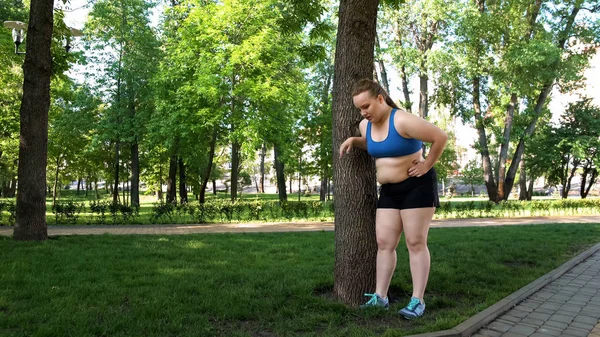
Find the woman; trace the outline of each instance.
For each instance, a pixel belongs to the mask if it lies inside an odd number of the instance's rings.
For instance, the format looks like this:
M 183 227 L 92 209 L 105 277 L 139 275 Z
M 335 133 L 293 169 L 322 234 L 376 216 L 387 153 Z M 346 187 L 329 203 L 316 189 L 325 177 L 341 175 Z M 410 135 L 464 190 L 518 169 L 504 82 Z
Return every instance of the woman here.
M 430 268 L 430 258 L 427 242 L 428 231 L 435 209 L 439 204 L 437 189 L 437 178 L 434 165 L 441 155 L 448 137 L 441 129 L 421 118 L 398 108 L 385 91 L 378 83 L 365 78 L 355 84 L 353 92 L 353 103 L 359 109 L 363 119 L 359 126 L 361 137 L 349 137 L 340 146 L 340 157 L 355 147 L 365 150 L 375 158 L 377 180 L 382 185 L 376 213 L 376 234 L 378 247 L 376 267 L 376 288 L 374 294 L 364 294 L 372 298 L 361 307 L 377 307 L 388 308 L 389 304 L 387 296 L 389 285 L 396 266 L 396 248 L 403 231 L 409 253 L 410 267 L 413 286 L 412 298 L 407 306 L 398 312 L 407 319 L 419 317 L 425 312 L 425 303 L 423 299 Z M 426 160 L 422 156 L 422 142 L 432 143 Z

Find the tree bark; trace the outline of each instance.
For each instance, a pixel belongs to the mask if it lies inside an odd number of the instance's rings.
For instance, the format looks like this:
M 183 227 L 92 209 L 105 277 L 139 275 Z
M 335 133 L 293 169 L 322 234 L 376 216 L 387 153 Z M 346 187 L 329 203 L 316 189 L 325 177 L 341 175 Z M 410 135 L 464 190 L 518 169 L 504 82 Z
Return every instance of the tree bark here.
M 482 158 L 484 173 L 484 178 L 489 200 L 492 201 L 497 202 L 497 187 L 494 178 L 485 129 L 480 102 L 480 80 L 478 76 L 473 79 L 473 101 L 475 116 L 475 125 L 477 130 L 479 141 L 480 151 Z
M 120 157 L 119 159 L 120 145 L 120 141 L 117 141 L 115 145 L 115 158 L 114 165 L 113 170 L 114 168 L 115 177 L 113 189 L 113 203 L 118 203 L 119 197 L 118 191 L 119 187 L 119 165 Z
M 286 184 L 284 169 L 284 163 L 280 159 L 279 149 L 276 144 L 274 147 L 274 164 L 276 172 L 277 182 L 277 186 L 279 198 L 280 201 L 287 201 Z
M 381 76 L 381 84 L 388 94 L 390 93 L 389 84 L 389 83 L 385 66 L 383 59 L 380 56 L 377 60 L 377 63 L 379 67 L 379 71 Z M 381 49 L 380 48 L 380 45 L 378 37 L 376 35 L 376 42 L 377 50 Z
M 266 145 L 264 142 L 261 147 L 260 162 L 260 180 L 258 189 L 258 193 L 265 193 L 264 183 L 265 177 L 265 165 L 266 149 Z
M 136 136 L 134 142 L 131 146 L 131 168 L 132 172 L 131 181 L 131 189 L 130 193 L 131 205 L 133 207 L 140 207 L 139 188 L 139 180 L 140 180 L 139 176 L 140 172 L 139 157 L 139 147 L 137 138 Z
M 374 290 L 377 245 L 375 235 L 375 217 L 377 194 L 374 161 L 365 151 L 353 151 L 340 159 L 337 155 L 333 155 L 335 190 L 335 244 L 334 293 L 340 300 L 349 305 L 357 305 L 364 300 L 363 294 Z M 353 83 L 362 78 L 370 78 L 372 71 L 374 46 L 375 42 L 378 0 L 349 0 L 340 2 L 339 13 L 339 22 L 336 47 L 333 93 L 333 149 L 338 149 L 341 143 L 350 136 L 358 136 L 354 132 L 361 118 L 352 104 L 351 89 Z
M 215 128 L 213 133 L 210 145 L 209 154 L 209 158 L 208 162 L 207 167 L 204 173 L 201 187 L 199 199 L 199 203 L 201 204 L 205 203 L 205 193 L 207 185 L 210 179 L 210 175 L 211 173 L 214 160 L 214 156 L 216 147 L 216 142 L 218 134 Z M 215 189 L 214 187 L 213 185 L 213 189 Z
M 176 203 L 176 185 L 177 163 L 177 155 L 174 154 L 170 157 L 169 174 L 167 181 L 167 190 L 166 203 Z
M 590 190 L 595 183 L 598 176 L 599 172 L 596 168 L 585 168 L 582 174 L 582 178 L 581 182 L 580 193 L 581 198 L 584 199 L 588 196 Z M 590 182 L 586 182 L 588 174 L 591 175 L 589 181 Z
M 180 156 L 178 160 L 179 164 L 179 189 L 180 203 L 183 204 L 187 203 L 188 201 L 187 189 L 186 184 L 186 175 L 185 164 L 182 158 Z
M 230 183 L 231 187 L 231 201 L 235 201 L 237 197 L 238 186 L 239 168 L 240 161 L 239 150 L 240 146 L 237 141 L 233 141 L 231 151 L 231 179 Z
M 56 200 L 58 192 L 58 180 L 60 168 L 60 153 L 57 157 L 56 162 L 56 167 L 54 180 L 53 195 L 53 208 L 56 204 Z
M 520 166 L 520 172 L 519 181 L 520 191 L 519 200 L 527 200 L 528 192 L 527 188 L 526 173 L 524 161 L 521 161 Z
M 509 195 L 505 193 L 504 185 L 505 185 L 506 162 L 510 140 L 510 135 L 513 123 L 513 119 L 514 113 L 517 103 L 517 95 L 513 93 L 509 104 L 506 110 L 506 115 L 504 125 L 504 129 L 503 136 L 499 158 L 497 174 L 498 190 L 497 201 L 507 200 Z
M 46 175 L 48 128 L 48 113 L 50 105 L 50 80 L 52 69 L 51 45 L 53 26 L 53 1 L 32 0 L 30 4 L 30 12 L 25 60 L 23 67 L 24 78 L 23 93 L 20 110 L 20 137 L 18 167 L 18 176 L 19 188 L 16 204 L 16 219 L 13 236 L 17 240 L 34 240 L 41 241 L 47 239 L 46 208 Z
M 157 197 L 159 201 L 163 201 L 163 189 L 162 191 L 163 182 L 162 169 L 163 167 L 161 162 L 159 165 L 159 186 L 158 190 Z

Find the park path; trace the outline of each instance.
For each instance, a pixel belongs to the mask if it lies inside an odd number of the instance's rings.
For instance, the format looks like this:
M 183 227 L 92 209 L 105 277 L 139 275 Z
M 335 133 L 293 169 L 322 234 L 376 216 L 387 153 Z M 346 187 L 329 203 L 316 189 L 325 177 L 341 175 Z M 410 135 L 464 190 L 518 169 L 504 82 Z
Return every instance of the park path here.
M 286 232 L 309 231 L 334 231 L 334 222 L 302 221 L 300 222 L 263 222 L 235 223 L 171 225 L 100 225 L 78 226 L 48 226 L 48 235 L 52 236 L 65 235 L 100 235 L 105 234 L 124 235 L 151 234 L 160 235 L 206 233 L 239 233 L 262 232 Z M 519 225 L 528 225 L 554 223 L 600 223 L 600 215 L 593 216 L 569 216 L 502 218 L 445 219 L 433 221 L 431 227 L 436 228 L 484 226 Z M 0 235 L 11 236 L 13 231 L 13 227 L 0 226 Z

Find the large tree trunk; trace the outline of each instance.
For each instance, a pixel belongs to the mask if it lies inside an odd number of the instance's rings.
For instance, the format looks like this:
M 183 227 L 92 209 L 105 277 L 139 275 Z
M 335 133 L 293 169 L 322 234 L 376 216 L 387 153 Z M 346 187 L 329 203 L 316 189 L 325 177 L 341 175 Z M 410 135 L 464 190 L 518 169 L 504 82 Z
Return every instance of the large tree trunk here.
M 183 204 L 187 203 L 188 201 L 186 182 L 186 177 L 185 164 L 182 158 L 180 156 L 179 159 L 179 187 L 180 203 Z
M 334 294 L 347 305 L 357 305 L 364 300 L 363 293 L 374 291 L 376 271 L 376 259 L 377 247 L 375 233 L 375 216 L 377 196 L 374 161 L 365 151 L 353 151 L 340 159 L 337 155 L 333 155 L 335 190 L 335 245 Z M 361 117 L 352 104 L 351 90 L 352 84 L 362 78 L 369 78 L 372 73 L 378 2 L 377 0 L 349 0 L 341 2 L 339 10 L 339 22 L 336 48 L 333 93 L 333 150 L 338 149 L 342 142 L 350 136 L 358 136 L 354 133 Z
M 517 96 L 514 92 L 511 96 L 511 99 L 509 105 L 506 110 L 506 115 L 504 125 L 504 129 L 503 136 L 499 158 L 497 174 L 497 179 L 496 179 L 498 183 L 497 188 L 498 188 L 497 201 L 507 200 L 509 195 L 505 193 L 504 185 L 505 185 L 506 162 L 510 140 L 510 135 L 513 123 L 513 117 L 517 102 Z
M 199 199 L 199 203 L 201 204 L 205 203 L 205 193 L 208 182 L 209 182 L 213 164 L 217 138 L 218 134 L 215 128 L 212 136 L 210 145 L 209 154 L 209 158 L 208 162 L 207 167 L 202 178 L 202 182 Z
M 279 153 L 279 149 L 277 145 L 274 145 L 274 164 L 276 172 L 277 182 L 277 188 L 280 201 L 287 201 L 286 184 L 284 169 L 284 163 L 278 158 L 280 157 Z
M 28 29 L 26 53 L 23 69 L 24 75 L 23 93 L 20 110 L 20 137 L 18 167 L 18 176 L 19 188 L 16 204 L 16 221 L 13 236 L 15 240 L 47 240 L 46 209 L 46 175 L 48 128 L 48 114 L 50 103 L 50 79 L 52 71 L 51 43 L 53 27 L 53 1 L 32 0 L 30 6 L 30 15 Z
M 131 181 L 131 190 L 130 194 L 131 200 L 131 207 L 139 207 L 140 203 L 139 192 L 139 176 L 140 172 L 139 161 L 139 147 L 138 142 L 136 137 L 131 147 L 131 168 L 132 172 Z
M 170 157 L 169 174 L 167 181 L 167 192 L 166 203 L 172 203 L 176 202 L 176 185 L 177 163 L 177 155 L 174 154 Z

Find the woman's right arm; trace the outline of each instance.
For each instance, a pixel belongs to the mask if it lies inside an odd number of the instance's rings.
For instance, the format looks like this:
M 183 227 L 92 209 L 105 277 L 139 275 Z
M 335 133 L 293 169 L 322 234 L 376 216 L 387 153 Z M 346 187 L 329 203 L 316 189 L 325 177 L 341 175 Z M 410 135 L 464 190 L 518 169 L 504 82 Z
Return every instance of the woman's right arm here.
M 368 121 L 365 119 L 360 122 L 359 128 L 361 135 L 360 137 L 350 137 L 345 141 L 341 144 L 339 154 L 341 158 L 345 153 L 349 153 L 353 147 L 357 147 L 364 150 L 367 150 L 367 144 L 365 135 L 366 133 L 366 126 Z

